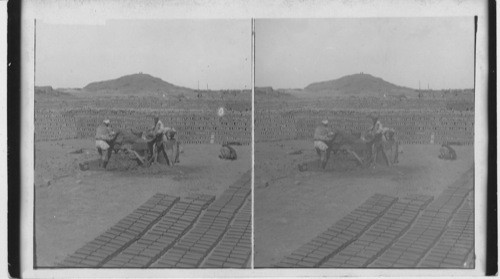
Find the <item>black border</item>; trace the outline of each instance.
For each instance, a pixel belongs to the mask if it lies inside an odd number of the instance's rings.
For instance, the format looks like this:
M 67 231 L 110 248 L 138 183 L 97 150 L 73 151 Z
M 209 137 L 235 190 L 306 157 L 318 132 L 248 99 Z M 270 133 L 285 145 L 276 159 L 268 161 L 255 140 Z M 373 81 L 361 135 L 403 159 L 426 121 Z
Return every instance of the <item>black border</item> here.
M 20 215 L 21 211 L 20 186 L 21 179 L 20 166 L 21 112 L 21 9 L 22 1 L 8 1 L 7 6 L 7 13 L 8 17 L 7 22 L 7 84 L 7 164 L 8 186 L 8 199 L 7 224 L 8 231 L 7 235 L 8 259 L 8 271 L 10 276 L 14 278 L 20 278 Z
M 497 92 L 496 90 L 497 78 L 496 63 L 497 57 L 496 52 L 497 48 L 496 41 L 496 1 L 490 0 L 488 7 L 488 86 L 488 146 L 487 197 L 487 208 L 486 225 L 487 232 L 486 239 L 486 275 L 491 276 L 496 276 L 498 272 L 498 239 L 497 206 L 497 148 L 496 150 L 497 138 L 496 131 L 497 121 L 496 107 L 497 105 L 496 96 Z

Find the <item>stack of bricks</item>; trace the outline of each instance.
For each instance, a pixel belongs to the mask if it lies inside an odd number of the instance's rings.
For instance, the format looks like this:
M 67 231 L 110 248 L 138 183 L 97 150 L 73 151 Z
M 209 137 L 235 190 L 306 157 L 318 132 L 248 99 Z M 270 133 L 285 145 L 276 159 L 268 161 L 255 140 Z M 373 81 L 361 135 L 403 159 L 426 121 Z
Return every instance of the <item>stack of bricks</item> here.
M 146 267 L 150 265 L 158 259 L 160 255 L 164 253 L 176 243 L 193 225 L 197 221 L 198 217 L 215 198 L 214 196 L 201 195 L 196 197 L 189 197 L 175 204 L 157 223 L 157 224 L 135 242 L 120 253 L 102 267 L 126 267 L 135 268 Z
M 367 109 L 363 110 L 343 109 L 310 109 L 303 108 L 277 111 L 256 109 L 255 122 L 255 141 L 304 140 L 310 140 L 314 132 L 315 127 L 324 119 L 328 119 L 332 128 L 355 133 L 366 132 L 371 126 L 372 122 L 368 115 L 373 114 L 378 115 L 384 126 L 395 129 L 397 140 L 402 144 L 440 144 L 448 142 L 458 143 L 464 145 L 472 145 L 474 141 L 474 112 L 445 111 L 441 112 L 422 110 L 383 109 L 379 110 Z
M 393 197 L 377 194 L 369 199 L 359 207 L 336 223 L 327 230 L 318 236 L 296 250 L 279 262 L 275 267 L 281 267 L 285 268 L 298 267 L 304 268 L 313 267 L 317 267 L 323 264 L 327 259 L 340 251 L 359 238 L 362 233 L 374 223 L 381 218 L 397 199 Z
M 230 268 L 243 268 L 248 267 L 251 251 L 251 229 L 250 170 L 220 195 L 219 199 L 209 195 L 200 195 L 187 197 L 182 199 L 161 194 L 157 194 L 136 210 L 105 232 L 70 255 L 60 263 L 58 267 L 129 268 L 162 267 L 181 268 L 207 267 Z
M 207 144 L 212 142 L 219 144 L 226 142 L 239 142 L 245 145 L 249 145 L 251 140 L 251 112 L 228 111 L 221 117 L 217 115 L 217 110 L 205 111 L 186 111 L 144 110 L 130 110 L 123 109 L 119 110 L 99 109 L 70 109 L 66 110 L 35 110 L 35 141 L 70 139 L 93 139 L 96 129 L 106 117 L 110 120 L 114 129 L 121 130 L 132 129 L 142 131 L 149 129 L 153 126 L 153 116 L 158 116 L 166 126 L 173 127 L 177 130 L 178 139 L 184 144 Z
M 459 179 L 448 187 L 434 199 L 430 196 L 413 194 L 400 198 L 377 194 L 371 197 L 359 207 L 336 223 L 327 230 L 283 258 L 275 267 L 294 268 L 320 267 L 325 268 L 358 268 L 362 267 L 377 268 L 434 268 L 438 267 L 451 268 L 472 268 L 474 264 L 474 213 L 473 190 L 473 172 L 471 168 Z
M 372 262 L 392 243 L 404 233 L 405 233 L 418 215 L 433 199 L 431 196 L 418 195 L 414 195 L 406 198 L 400 199 L 392 205 L 382 217 L 358 238 L 347 246 L 341 251 L 330 258 L 321 265 L 321 267 L 365 267 Z
M 248 171 L 242 180 L 232 185 L 214 202 L 208 207 L 205 213 L 191 230 L 174 246 L 165 253 L 152 267 L 181 268 L 190 268 L 197 267 L 219 242 L 227 231 L 235 215 L 245 202 L 250 194 L 250 175 Z
M 220 242 L 220 243 L 207 258 L 202 267 L 209 268 L 214 268 L 227 267 L 234 268 L 243 267 L 248 264 L 251 252 L 251 232 L 252 228 L 251 221 L 251 203 L 249 200 L 236 216 L 235 219 L 225 235 Z
M 126 247 L 135 241 L 139 238 L 168 211 L 178 202 L 179 198 L 161 194 L 156 194 L 143 205 L 94 240 L 88 243 L 60 263 L 60 267 L 100 267 L 110 259 L 118 254 Z

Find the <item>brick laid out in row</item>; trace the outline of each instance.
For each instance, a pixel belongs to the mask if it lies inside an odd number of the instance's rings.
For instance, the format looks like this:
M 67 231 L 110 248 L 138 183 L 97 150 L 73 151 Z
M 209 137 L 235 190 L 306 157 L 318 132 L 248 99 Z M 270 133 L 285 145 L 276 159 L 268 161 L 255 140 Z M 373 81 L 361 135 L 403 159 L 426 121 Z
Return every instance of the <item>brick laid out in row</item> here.
M 251 221 L 251 203 L 250 199 L 239 211 L 227 232 L 219 243 L 212 252 L 206 259 L 202 266 L 208 268 L 244 268 L 248 262 L 251 252 L 251 232 L 252 228 Z
M 155 261 L 170 248 L 191 228 L 198 218 L 201 213 L 208 205 L 214 201 L 215 196 L 202 195 L 191 197 L 186 198 L 175 204 L 173 208 L 158 221 L 156 225 L 145 234 L 115 257 L 102 266 L 113 268 L 120 267 L 135 268 L 146 267 Z
M 285 268 L 299 267 L 303 268 L 312 267 L 318 267 L 330 257 L 334 255 L 358 238 L 362 233 L 374 223 L 396 202 L 397 198 L 379 194 L 375 194 L 356 209 L 336 223 L 327 230 L 309 242 L 293 252 L 278 263 L 275 267 L 281 267 Z
M 455 184 L 446 188 L 423 212 L 417 219 L 412 227 L 388 249 L 368 267 L 417 267 L 422 257 L 431 249 L 441 236 L 445 230 L 454 213 L 460 206 L 466 197 L 472 190 L 472 179 L 465 183 Z
M 436 244 L 422 260 L 419 266 L 421 267 L 434 268 L 438 267 L 447 268 L 462 268 L 467 267 L 472 268 L 475 267 L 466 265 L 469 261 L 474 264 L 472 260 L 468 258 L 471 253 L 473 253 L 474 243 L 474 222 L 473 193 L 471 193 L 458 211 L 454 216 L 449 226 Z
M 152 267 L 183 268 L 191 268 L 199 266 L 203 260 L 217 244 L 226 232 L 235 215 L 250 194 L 250 179 L 246 179 L 246 174 L 238 182 L 232 185 L 218 198 L 210 205 L 192 229 L 185 235 L 170 249 L 153 264 Z
M 59 267 L 100 267 L 110 259 L 127 247 L 142 235 L 162 217 L 168 211 L 173 207 L 175 203 L 179 201 L 179 197 L 170 196 L 158 193 L 156 194 L 132 213 L 118 222 L 104 233 L 79 249 L 60 263 Z
M 361 236 L 325 262 L 320 266 L 325 268 L 332 267 L 339 267 L 352 268 L 365 267 L 369 264 L 386 249 L 408 229 L 418 215 L 432 200 L 433 196 L 413 195 L 406 198 L 400 199 L 395 203 L 391 207 L 381 218 L 366 231 Z

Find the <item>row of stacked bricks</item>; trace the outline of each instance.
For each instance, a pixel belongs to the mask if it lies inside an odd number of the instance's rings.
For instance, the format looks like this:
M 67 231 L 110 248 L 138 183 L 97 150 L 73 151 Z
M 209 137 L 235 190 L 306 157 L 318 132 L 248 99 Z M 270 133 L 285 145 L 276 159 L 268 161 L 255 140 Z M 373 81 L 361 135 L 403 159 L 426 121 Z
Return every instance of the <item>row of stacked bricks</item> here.
M 250 170 L 242 178 L 225 190 L 217 200 L 208 206 L 207 210 L 191 230 L 182 237 L 175 245 L 159 258 L 159 260 L 151 265 L 152 267 L 183 268 L 192 268 L 200 266 L 205 258 L 214 248 L 218 244 L 229 228 L 232 221 L 239 210 L 245 202 L 251 191 L 250 184 Z
M 430 113 L 425 111 L 412 111 L 384 110 L 380 117 L 384 125 L 395 129 L 398 140 L 403 144 L 427 144 L 432 143 L 439 144 L 450 141 L 459 142 L 466 145 L 473 144 L 474 128 L 474 114 L 461 112 Z M 371 123 L 367 116 L 371 113 L 379 114 L 381 112 L 330 110 L 307 110 L 300 109 L 278 112 L 260 111 L 256 115 L 255 123 L 256 141 L 280 140 L 309 139 L 314 131 L 314 127 L 324 118 L 329 119 L 335 129 L 357 132 L 364 132 L 370 127 Z
M 194 224 L 202 212 L 208 205 L 214 201 L 215 197 L 207 195 L 200 195 L 193 197 L 188 197 L 176 203 L 149 231 L 115 257 L 102 266 L 113 268 L 120 267 L 133 268 L 148 267 L 177 242 Z
M 455 215 L 449 226 L 435 246 L 430 250 L 422 260 L 419 266 L 423 267 L 432 268 L 440 267 L 445 268 L 454 268 L 462 266 L 469 268 L 474 268 L 473 253 L 474 255 L 474 226 L 473 193 L 471 192 L 459 210 Z M 467 265 L 468 262 L 472 265 Z
M 420 212 L 432 201 L 433 196 L 417 195 L 412 195 L 405 198 L 398 199 L 381 218 L 358 238 L 339 252 L 331 257 L 320 266 L 323 267 L 341 267 L 350 268 L 365 267 L 369 264 L 387 249 L 397 239 L 406 232 Z
M 64 260 L 58 265 L 61 267 L 100 267 L 109 260 L 122 251 L 128 246 L 139 238 L 148 230 L 178 202 L 180 198 L 158 193 L 151 198 L 132 213 L 124 218 L 101 235 L 92 241 L 86 244 Z
M 237 141 L 243 144 L 250 144 L 251 138 L 251 114 L 247 112 L 229 111 L 222 117 L 217 116 L 216 111 L 191 111 L 137 110 L 103 109 L 65 109 L 61 110 L 50 110 L 46 112 L 41 110 L 36 110 L 35 121 L 35 141 L 83 138 L 94 138 L 96 128 L 105 117 L 111 120 L 113 128 L 123 130 L 133 129 L 138 130 L 145 130 L 151 128 L 152 119 L 151 115 L 158 115 L 166 125 L 176 128 L 179 140 L 184 143 L 192 144 L 209 143 L 213 140 L 216 144 L 231 141 Z
M 375 194 L 359 207 L 336 223 L 327 230 L 280 261 L 275 267 L 288 268 L 302 268 L 319 267 L 333 255 L 337 253 L 357 239 L 362 233 L 383 216 L 386 211 L 396 202 L 397 198 L 379 194 Z
M 417 219 L 410 229 L 368 267 L 407 267 L 428 266 L 428 262 L 423 262 L 422 265 L 419 264 L 422 259 L 434 246 L 440 254 L 446 255 L 454 245 L 436 246 L 445 232 L 449 230 L 448 225 L 473 188 L 472 170 L 469 170 L 460 180 L 445 189 L 422 213 Z M 448 266 L 458 262 L 451 261 L 447 261 L 442 266 Z M 463 261 L 459 264 L 453 266 L 455 267 L 463 267 Z M 464 259 L 469 253 L 465 252 L 462 255 Z M 457 256 L 453 259 L 462 259 Z M 453 228 L 450 233 L 454 232 Z
M 207 258 L 202 266 L 208 268 L 216 268 L 225 267 L 234 268 L 243 267 L 248 264 L 251 252 L 251 203 L 249 199 L 236 216 L 231 226 L 219 244 Z

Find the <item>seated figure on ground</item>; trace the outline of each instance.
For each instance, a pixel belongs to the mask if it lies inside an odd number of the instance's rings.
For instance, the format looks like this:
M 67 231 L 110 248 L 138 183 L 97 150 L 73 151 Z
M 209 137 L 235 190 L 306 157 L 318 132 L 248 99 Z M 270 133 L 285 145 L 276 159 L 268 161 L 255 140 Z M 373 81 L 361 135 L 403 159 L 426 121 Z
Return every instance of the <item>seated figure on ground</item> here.
M 440 153 L 438 157 L 441 159 L 446 160 L 456 160 L 457 158 L 456 152 L 455 151 L 449 144 L 445 143 L 444 145 L 443 143 L 440 149 Z
M 220 159 L 231 160 L 236 160 L 237 158 L 237 154 L 235 149 L 228 144 L 226 143 L 224 143 L 221 148 L 219 157 Z

